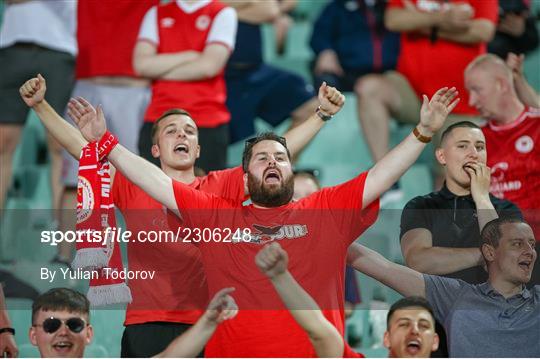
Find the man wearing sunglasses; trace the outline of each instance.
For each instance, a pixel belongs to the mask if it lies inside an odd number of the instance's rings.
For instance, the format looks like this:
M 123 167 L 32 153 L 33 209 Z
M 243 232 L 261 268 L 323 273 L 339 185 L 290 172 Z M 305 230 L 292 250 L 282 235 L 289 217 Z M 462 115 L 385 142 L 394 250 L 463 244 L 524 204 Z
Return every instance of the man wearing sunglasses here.
M 72 357 L 83 358 L 85 347 L 91 343 L 93 336 L 93 329 L 89 322 L 89 314 L 90 304 L 86 297 L 78 292 L 67 288 L 54 288 L 39 296 L 34 302 L 32 306 L 32 325 L 29 332 L 29 337 L 32 344 L 38 347 L 41 357 Z

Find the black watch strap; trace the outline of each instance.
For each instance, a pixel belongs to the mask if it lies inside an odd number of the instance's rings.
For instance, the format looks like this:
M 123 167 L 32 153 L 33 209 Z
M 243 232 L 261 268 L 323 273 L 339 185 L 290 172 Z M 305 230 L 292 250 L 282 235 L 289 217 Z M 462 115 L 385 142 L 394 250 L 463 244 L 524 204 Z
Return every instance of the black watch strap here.
M 322 112 L 321 107 L 319 106 L 316 111 L 316 113 L 321 119 L 321 120 L 325 122 L 330 120 L 331 118 L 332 120 L 333 115 L 328 115 Z
M 0 328 L 0 334 L 7 332 L 13 334 L 11 335 L 15 335 L 15 330 L 14 328 L 6 327 L 4 328 Z

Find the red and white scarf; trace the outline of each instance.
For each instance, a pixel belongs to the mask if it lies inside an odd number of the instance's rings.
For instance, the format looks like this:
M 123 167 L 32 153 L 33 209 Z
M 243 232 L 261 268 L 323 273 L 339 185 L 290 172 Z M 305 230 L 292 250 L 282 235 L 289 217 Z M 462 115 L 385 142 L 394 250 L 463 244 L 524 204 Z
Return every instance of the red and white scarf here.
M 131 302 L 131 292 L 124 280 L 105 275 L 115 271 L 122 271 L 122 259 L 119 244 L 112 238 L 105 238 L 105 231 L 108 227 L 115 228 L 116 225 L 113 200 L 111 190 L 110 165 L 106 157 L 118 143 L 118 139 L 108 132 L 97 142 L 93 142 L 84 147 L 79 162 L 79 167 L 77 193 L 77 222 L 76 229 L 81 235 L 82 240 L 76 243 L 77 253 L 72 265 L 72 269 L 81 269 L 87 271 L 94 271 L 98 272 L 98 278 L 91 277 L 89 290 L 87 296 L 93 306 L 101 306 L 110 304 L 125 303 Z M 95 240 L 103 237 L 103 241 Z

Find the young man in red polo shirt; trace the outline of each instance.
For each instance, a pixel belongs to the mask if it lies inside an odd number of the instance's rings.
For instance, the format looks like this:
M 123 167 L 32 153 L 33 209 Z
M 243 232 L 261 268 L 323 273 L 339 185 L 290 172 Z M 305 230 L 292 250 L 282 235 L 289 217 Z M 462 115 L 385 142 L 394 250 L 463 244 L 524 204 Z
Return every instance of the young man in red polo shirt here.
M 218 329 L 205 350 L 205 355 L 214 357 L 235 356 L 258 357 L 311 356 L 315 354 L 307 336 L 283 307 L 272 286 L 256 267 L 252 259 L 262 243 L 279 239 L 291 257 L 291 272 L 322 308 L 329 321 L 343 334 L 343 271 L 347 248 L 376 218 L 378 210 L 378 197 L 392 185 L 414 162 L 457 103 L 455 89 L 442 88 L 430 100 L 424 95 L 420 122 L 413 132 L 370 170 L 343 184 L 324 189 L 298 202 L 291 202 L 293 191 L 293 177 L 290 156 L 284 139 L 271 133 L 262 135 L 247 143 L 243 158 L 244 179 L 247 183 L 252 204 L 245 207 L 232 201 L 193 189 L 165 175 L 148 162 L 119 145 L 110 146 L 108 157 L 116 168 L 155 199 L 180 216 L 192 242 L 198 243 L 207 277 L 210 294 L 225 286 L 236 287 L 235 298 L 241 310 L 236 318 Z M 89 141 L 100 140 L 107 131 L 102 111 L 98 108 L 98 113 L 85 101 L 71 101 L 70 108 L 83 135 Z M 345 97 L 331 87 L 319 111 L 324 118 L 342 106 Z M 201 237 L 207 230 L 219 232 L 220 236 L 212 236 L 208 241 Z M 114 140 L 114 135 L 107 133 L 108 138 Z

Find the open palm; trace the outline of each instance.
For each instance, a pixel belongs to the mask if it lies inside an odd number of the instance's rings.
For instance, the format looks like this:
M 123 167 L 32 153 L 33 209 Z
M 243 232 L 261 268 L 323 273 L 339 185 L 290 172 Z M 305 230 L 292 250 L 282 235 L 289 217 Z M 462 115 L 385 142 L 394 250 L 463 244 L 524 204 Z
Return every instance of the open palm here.
M 458 93 L 455 87 L 449 88 L 445 87 L 438 90 L 428 102 L 427 96 L 423 95 L 423 103 L 421 109 L 421 115 L 420 124 L 433 133 L 434 133 L 442 127 L 448 115 L 455 107 L 459 101 L 459 98 L 455 99 Z
M 107 129 L 103 112 L 100 105 L 97 110 L 87 101 L 81 97 L 70 99 L 67 112 L 71 119 L 75 122 L 84 138 L 90 142 L 98 141 L 105 133 Z

